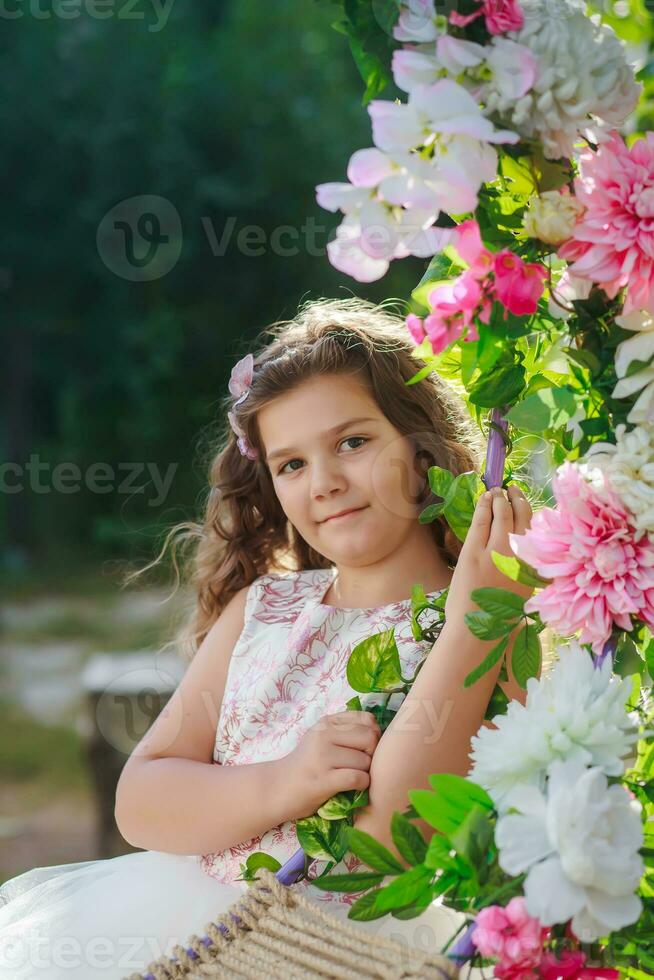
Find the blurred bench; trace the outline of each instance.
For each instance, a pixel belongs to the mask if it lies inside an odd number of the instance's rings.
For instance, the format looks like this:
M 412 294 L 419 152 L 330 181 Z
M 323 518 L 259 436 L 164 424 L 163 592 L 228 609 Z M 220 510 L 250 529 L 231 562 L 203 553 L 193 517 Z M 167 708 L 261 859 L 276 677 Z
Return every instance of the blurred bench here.
M 132 750 L 150 727 L 178 685 L 187 667 L 174 653 L 157 653 L 153 651 L 136 651 L 127 653 L 98 653 L 87 662 L 81 676 L 88 712 L 85 726 L 87 738 L 87 753 L 98 807 L 98 849 L 100 857 L 110 857 L 131 850 L 119 833 L 114 818 L 115 792 L 119 776 Z

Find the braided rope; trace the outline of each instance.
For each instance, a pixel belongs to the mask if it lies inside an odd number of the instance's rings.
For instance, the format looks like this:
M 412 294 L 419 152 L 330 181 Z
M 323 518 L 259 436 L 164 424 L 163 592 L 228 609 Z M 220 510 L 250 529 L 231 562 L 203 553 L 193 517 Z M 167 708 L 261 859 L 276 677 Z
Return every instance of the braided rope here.
M 456 980 L 458 969 L 446 956 L 413 950 L 393 940 L 367 932 L 328 913 L 307 897 L 280 883 L 269 869 L 260 869 L 258 879 L 238 901 L 205 927 L 206 937 L 193 935 L 185 946 L 176 945 L 170 956 L 163 956 L 149 964 L 145 976 L 154 980 L 202 980 L 219 977 L 223 980 L 269 980 L 413 980 Z M 143 974 L 134 973 L 124 980 L 143 980 Z

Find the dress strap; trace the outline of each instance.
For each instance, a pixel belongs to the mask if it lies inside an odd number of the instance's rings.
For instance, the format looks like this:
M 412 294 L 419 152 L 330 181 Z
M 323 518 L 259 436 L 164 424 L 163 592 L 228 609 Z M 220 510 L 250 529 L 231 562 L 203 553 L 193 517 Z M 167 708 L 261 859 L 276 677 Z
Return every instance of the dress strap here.
M 295 654 L 301 654 L 306 650 L 314 636 L 332 612 L 332 607 L 322 604 L 322 600 L 327 592 L 335 574 L 334 568 L 315 570 L 311 573 L 315 576 L 314 584 L 290 631 L 288 639 L 288 649 Z

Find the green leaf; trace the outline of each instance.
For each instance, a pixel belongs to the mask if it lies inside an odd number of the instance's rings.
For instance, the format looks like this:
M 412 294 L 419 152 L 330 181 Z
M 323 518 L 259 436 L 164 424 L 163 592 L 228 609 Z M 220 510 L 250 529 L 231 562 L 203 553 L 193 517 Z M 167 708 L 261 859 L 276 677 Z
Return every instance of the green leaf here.
M 469 390 L 469 401 L 473 404 L 481 407 L 492 408 L 510 404 L 515 401 L 525 386 L 525 368 L 520 364 L 510 363 L 512 364 L 497 364 L 489 371 L 481 375 Z
M 513 643 L 511 662 L 512 669 L 517 682 L 525 690 L 527 686 L 527 680 L 531 677 L 537 677 L 541 662 L 541 652 L 540 641 L 537 631 L 530 623 L 526 623 L 518 633 Z
M 388 692 L 401 688 L 404 684 L 398 650 L 394 636 L 394 629 L 390 628 L 363 640 L 354 647 L 350 655 L 346 668 L 347 680 L 353 689 L 362 693 L 379 692 Z
M 434 791 L 418 789 L 409 791 L 409 798 L 419 815 L 438 831 L 447 835 L 459 826 L 470 809 L 477 805 L 490 809 L 493 805 L 491 799 L 482 787 L 464 778 L 453 774 L 441 773 L 428 776 Z
M 468 674 L 464 680 L 464 687 L 469 687 L 494 666 L 503 655 L 509 642 L 509 635 L 507 635 L 489 652 L 481 663 Z
M 419 829 L 399 811 L 394 811 L 391 820 L 391 831 L 394 844 L 401 856 L 409 863 L 414 865 L 423 862 L 427 849 L 427 843 Z
M 467 812 L 472 806 L 481 806 L 489 810 L 494 808 L 493 800 L 484 788 L 466 777 L 450 773 L 429 774 L 428 780 L 433 789 Z
M 342 846 L 339 840 L 340 832 L 338 822 L 326 820 L 316 815 L 296 821 L 296 830 L 298 842 L 308 856 L 318 859 L 338 862 L 343 855 Z
M 395 858 L 391 852 L 369 834 L 354 827 L 349 827 L 346 834 L 349 849 L 366 864 L 374 870 L 386 874 L 400 874 L 405 870 L 403 865 Z
M 328 800 L 318 809 L 317 814 L 325 820 L 338 820 L 347 816 L 355 807 L 354 798 L 351 791 L 347 792 L 340 792 L 336 794 Z M 365 806 L 367 803 L 367 790 L 363 790 L 366 794 L 366 798 L 365 802 L 360 802 L 355 806 Z
M 549 584 L 549 580 L 542 578 L 533 568 L 514 556 L 508 556 L 492 550 L 491 555 L 492 560 L 496 567 L 512 580 L 534 587 L 543 587 Z
M 351 905 L 347 918 L 359 921 L 368 921 L 380 918 L 387 913 L 376 909 L 376 899 L 382 889 L 378 888 L 367 892 Z
M 346 710 L 361 711 L 362 709 L 361 701 L 359 696 L 355 695 L 346 702 Z
M 547 429 L 559 427 L 566 424 L 575 413 L 578 406 L 578 397 L 568 386 L 542 388 L 516 404 L 506 413 L 506 418 L 517 427 L 524 431 L 541 434 Z
M 471 591 L 471 598 L 483 611 L 506 622 L 517 619 L 524 615 L 524 599 L 510 590 L 492 587 L 483 587 Z
M 434 889 L 430 884 L 423 892 L 419 894 L 415 901 L 408 905 L 401 908 L 392 910 L 390 915 L 399 920 L 406 920 L 417 917 L 423 914 L 424 910 L 431 904 L 434 898 Z
M 258 851 L 249 855 L 245 863 L 248 871 L 255 871 L 261 868 L 266 868 L 274 872 L 278 871 L 282 866 L 278 859 L 273 856 L 262 851 Z
M 496 683 L 492 693 L 483 719 L 492 721 L 496 716 L 506 714 L 509 702 L 509 698 L 504 692 L 500 684 Z
M 331 874 L 321 878 L 309 879 L 312 885 L 322 890 L 333 892 L 352 893 L 366 889 L 373 885 L 379 884 L 384 879 L 385 875 L 381 873 L 369 872 L 358 872 L 349 874 Z
M 428 479 L 430 488 L 435 495 L 446 499 L 449 495 L 451 488 L 455 481 L 455 477 L 450 471 L 438 466 L 430 466 L 428 470 Z
M 647 670 L 651 678 L 654 680 L 654 637 L 645 645 L 644 654 Z
M 434 870 L 449 869 L 454 867 L 455 859 L 452 846 L 449 841 L 449 838 L 435 832 L 431 839 L 423 863 L 428 867 Z
M 492 857 L 494 830 L 492 821 L 488 810 L 476 805 L 466 816 L 458 828 L 450 834 L 450 840 L 458 855 L 464 858 L 473 870 L 478 880 L 482 885 L 488 877 Z
M 490 640 L 497 639 L 511 630 L 511 625 L 502 620 L 496 618 L 487 612 L 473 612 L 464 614 L 464 620 L 470 631 L 478 638 L 484 640 Z
M 453 482 L 445 507 L 444 513 L 448 524 L 459 540 L 464 542 L 473 517 L 477 501 L 486 488 L 478 474 L 474 471 L 468 471 L 457 476 Z
M 424 892 L 425 888 L 430 885 L 433 874 L 432 870 L 422 865 L 418 866 L 405 871 L 388 885 L 377 891 L 374 905 L 375 909 L 385 914 L 395 909 L 399 909 L 417 901 Z

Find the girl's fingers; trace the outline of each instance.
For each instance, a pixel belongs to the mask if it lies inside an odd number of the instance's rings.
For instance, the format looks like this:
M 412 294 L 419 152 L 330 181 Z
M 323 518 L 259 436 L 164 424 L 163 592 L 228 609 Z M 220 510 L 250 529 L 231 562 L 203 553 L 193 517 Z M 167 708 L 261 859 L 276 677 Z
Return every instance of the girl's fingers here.
M 492 523 L 492 501 L 490 493 L 486 492 L 481 495 L 477 502 L 470 526 L 467 533 L 465 541 L 465 545 L 472 549 L 476 550 L 485 548 L 487 544 Z
M 529 528 L 533 512 L 530 504 L 524 494 L 517 485 L 513 484 L 508 487 L 508 494 L 513 508 L 514 528 L 515 533 L 523 533 Z
M 514 530 L 514 517 L 513 508 L 504 491 L 497 487 L 493 492 L 493 520 L 488 542 L 489 549 L 497 551 L 502 554 L 514 554 L 510 548 L 507 535 Z

